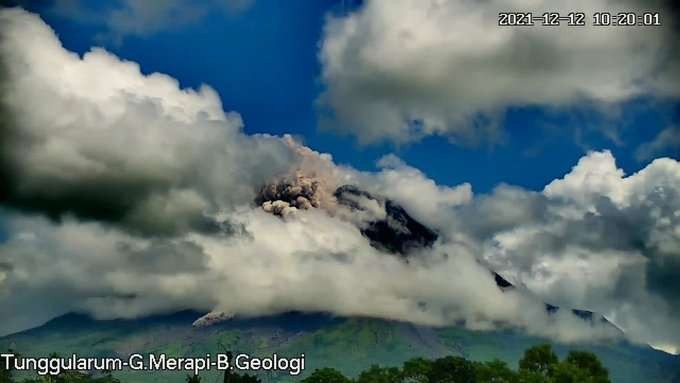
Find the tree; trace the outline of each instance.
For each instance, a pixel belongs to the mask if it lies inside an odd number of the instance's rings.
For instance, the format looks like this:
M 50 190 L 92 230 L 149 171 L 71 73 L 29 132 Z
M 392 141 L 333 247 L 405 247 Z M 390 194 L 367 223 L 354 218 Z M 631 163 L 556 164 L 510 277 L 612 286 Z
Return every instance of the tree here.
M 400 371 L 398 368 L 390 367 L 382 367 L 374 365 L 367 370 L 361 373 L 356 381 L 358 383 L 393 383 L 399 381 Z
M 430 382 L 445 383 L 475 383 L 475 369 L 473 363 L 461 357 L 453 356 L 448 356 L 434 361 L 433 365 L 428 377 Z
M 337 370 L 332 368 L 324 368 L 315 370 L 309 377 L 302 380 L 301 383 L 351 383 L 351 380 L 346 377 L 341 373 Z
M 565 360 L 565 362 L 587 372 L 590 380 L 594 383 L 604 383 L 609 382 L 608 370 L 603 365 L 594 353 L 583 351 L 570 351 Z
M 433 364 L 432 361 L 427 360 L 423 358 L 414 358 L 404 362 L 402 367 L 401 378 L 400 382 L 419 383 L 426 383 L 430 382 L 428 377 L 431 373 Z
M 553 366 L 551 372 L 551 383 L 590 383 L 591 381 L 587 371 L 581 369 L 571 364 L 562 362 Z
M 607 369 L 603 366 L 595 354 L 583 351 L 571 351 L 563 361 L 559 361 L 549 344 L 546 344 L 533 347 L 525 351 L 524 357 L 520 360 L 519 367 L 519 383 L 610 383 Z
M 482 383 L 514 383 L 518 382 L 518 374 L 514 371 L 503 361 L 496 359 L 491 361 L 482 363 L 475 363 L 475 374 L 477 382 Z
M 66 371 L 54 376 L 48 375 L 35 378 L 22 380 L 21 383 L 121 383 L 118 379 L 114 378 L 109 374 L 97 377 L 95 377 L 89 374 L 75 371 Z
M 519 362 L 519 367 L 520 371 L 525 370 L 529 372 L 533 372 L 541 375 L 545 377 L 548 377 L 553 366 L 559 362 L 557 355 L 553 351 L 549 344 L 542 344 L 530 348 L 526 350 L 523 357 Z
M 242 375 L 238 374 L 235 374 L 231 376 L 231 378 L 230 383 L 261 383 L 260 379 L 253 375 L 246 374 Z
M 524 369 L 519 371 L 517 377 L 518 375 L 518 383 L 548 383 L 548 378 L 542 374 L 537 372 Z

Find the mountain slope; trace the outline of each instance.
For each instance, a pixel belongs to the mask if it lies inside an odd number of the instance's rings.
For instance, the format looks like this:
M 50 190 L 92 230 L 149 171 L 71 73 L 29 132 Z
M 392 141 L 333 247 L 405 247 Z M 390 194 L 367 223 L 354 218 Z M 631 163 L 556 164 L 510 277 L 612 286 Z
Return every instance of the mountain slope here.
M 0 350 L 11 348 L 25 355 L 46 355 L 55 351 L 63 356 L 73 353 L 84 355 L 113 355 L 126 356 L 134 352 L 163 352 L 176 356 L 202 355 L 226 349 L 238 352 L 266 355 L 276 352 L 286 355 L 306 354 L 307 373 L 316 368 L 329 366 L 337 368 L 349 375 L 355 375 L 372 364 L 397 365 L 410 358 L 419 356 L 434 357 L 445 355 L 461 355 L 473 360 L 502 359 L 514 367 L 525 349 L 546 340 L 531 337 L 512 331 L 479 332 L 456 327 L 438 329 L 380 320 L 357 318 L 337 318 L 321 314 L 307 314 L 293 313 L 264 318 L 230 320 L 206 328 L 192 328 L 191 323 L 202 314 L 188 311 L 171 315 L 132 320 L 97 321 L 83 315 L 71 314 L 55 319 L 37 328 L 0 338 Z M 680 359 L 647 347 L 639 347 L 625 343 L 593 345 L 562 345 L 552 343 L 559 354 L 564 354 L 570 349 L 587 349 L 597 354 L 609 370 L 614 382 L 669 382 L 680 376 Z M 127 382 L 181 382 L 184 374 L 166 373 L 125 372 L 118 375 Z M 214 373 L 204 376 L 205 383 L 215 381 L 219 377 Z M 270 375 L 270 381 L 287 381 L 291 378 Z
M 0 339 L 0 350 L 11 348 L 22 354 L 32 356 L 48 355 L 54 352 L 64 356 L 74 353 L 85 356 L 127 356 L 133 353 L 164 353 L 174 356 L 200 356 L 228 350 L 263 356 L 276 352 L 283 355 L 294 356 L 305 353 L 308 374 L 315 368 L 334 367 L 353 377 L 373 364 L 398 365 L 410 358 L 419 357 L 433 358 L 448 355 L 459 355 L 474 360 L 502 359 L 515 368 L 525 349 L 547 340 L 528 336 L 512 330 L 483 332 L 468 330 L 460 327 L 432 328 L 391 321 L 361 318 L 339 318 L 321 314 L 290 313 L 271 317 L 219 321 L 228 317 L 217 316 L 217 321 L 198 321 L 202 323 L 217 323 L 196 329 L 192 325 L 202 314 L 185 310 L 177 314 L 133 320 L 96 321 L 84 315 L 70 314 L 53 320 L 40 327 Z M 333 193 L 339 205 L 368 217 L 360 226 L 361 231 L 374 247 L 408 261 L 414 250 L 432 246 L 440 234 L 417 221 L 395 202 L 346 184 Z M 564 355 L 571 348 L 585 349 L 596 353 L 609 369 L 614 382 L 669 382 L 680 378 L 680 359 L 649 348 L 620 342 L 597 345 L 553 345 L 558 353 Z M 313 199 L 311 194 L 297 195 L 306 189 L 279 185 L 268 194 L 273 214 L 277 214 L 276 206 L 290 206 L 301 197 Z M 128 372 L 118 374 L 126 382 L 182 382 L 184 373 Z M 570 313 L 591 324 L 607 320 L 600 315 L 589 311 L 572 309 Z M 517 287 L 489 269 L 499 289 L 503 291 Z M 204 382 L 219 381 L 217 371 L 204 377 Z M 545 303 L 546 311 L 551 314 L 560 310 L 557 306 Z M 267 376 L 269 381 L 286 381 L 289 376 Z

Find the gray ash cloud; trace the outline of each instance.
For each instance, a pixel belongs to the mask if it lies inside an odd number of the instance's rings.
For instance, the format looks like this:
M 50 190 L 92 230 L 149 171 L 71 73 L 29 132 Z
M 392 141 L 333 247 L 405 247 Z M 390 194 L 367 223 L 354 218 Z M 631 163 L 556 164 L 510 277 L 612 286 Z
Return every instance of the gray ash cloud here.
M 279 181 L 268 184 L 261 188 L 254 202 L 266 211 L 278 215 L 283 216 L 297 209 L 320 208 L 322 197 L 319 195 L 320 181 L 297 172 L 295 175 L 283 178 Z
M 376 196 L 354 185 L 341 185 L 332 194 L 332 198 L 325 198 L 327 203 L 323 204 L 322 181 L 305 175 L 298 171 L 293 176 L 283 177 L 278 181 L 266 185 L 260 189 L 255 201 L 266 212 L 285 217 L 297 210 L 305 210 L 313 208 L 322 208 L 330 213 L 357 224 L 363 234 L 374 248 L 396 254 L 405 255 L 414 250 L 432 246 L 438 238 L 438 234 L 415 219 L 400 205 L 392 200 Z

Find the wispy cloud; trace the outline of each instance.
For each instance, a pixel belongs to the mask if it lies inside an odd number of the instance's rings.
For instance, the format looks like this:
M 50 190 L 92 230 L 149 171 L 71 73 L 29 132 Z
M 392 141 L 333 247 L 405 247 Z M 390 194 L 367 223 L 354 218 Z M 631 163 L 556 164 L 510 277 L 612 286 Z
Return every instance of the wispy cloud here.
M 81 0 L 54 0 L 51 9 L 55 14 L 86 24 L 95 24 L 106 28 L 106 32 L 97 37 L 119 45 L 128 36 L 148 36 L 156 33 L 178 28 L 198 22 L 212 12 L 222 12 L 228 14 L 244 11 L 250 6 L 253 0 L 214 0 L 199 2 L 194 2 L 186 0 L 169 0 L 155 1 L 133 0 L 119 0 L 108 3 L 103 11 L 92 9 L 92 4 Z
M 656 137 L 650 141 L 642 144 L 636 149 L 635 154 L 638 161 L 645 161 L 660 155 L 670 155 L 676 158 L 680 157 L 680 127 L 674 126 L 665 129 L 658 133 Z

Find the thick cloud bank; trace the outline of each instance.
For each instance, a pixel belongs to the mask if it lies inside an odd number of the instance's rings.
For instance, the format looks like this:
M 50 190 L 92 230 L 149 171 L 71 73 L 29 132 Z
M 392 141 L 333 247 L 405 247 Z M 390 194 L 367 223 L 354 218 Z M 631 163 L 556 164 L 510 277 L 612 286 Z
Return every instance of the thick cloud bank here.
M 319 100 L 323 115 L 329 126 L 356 135 L 359 140 L 366 143 L 382 140 L 404 142 L 433 134 L 446 135 L 458 140 L 473 140 L 498 134 L 498 116 L 508 108 L 532 105 L 563 107 L 585 102 L 602 106 L 626 100 L 639 95 L 678 96 L 680 63 L 677 53 L 678 34 L 674 33 L 674 14 L 660 1 L 647 2 L 598 0 L 568 1 L 514 1 L 370 0 L 354 13 L 328 19 L 320 52 L 323 69 L 322 77 L 327 89 Z M 539 16 L 545 11 L 560 12 L 563 16 L 572 11 L 586 12 L 588 18 L 584 27 L 498 27 L 498 13 L 504 11 L 532 11 Z M 663 20 L 663 27 L 592 27 L 592 16 L 595 11 L 630 12 L 659 11 Z
M 204 85 L 197 91 L 179 89 L 176 79 L 157 73 L 143 76 L 137 64 L 124 61 L 97 47 L 81 57 L 64 50 L 51 29 L 36 17 L 12 8 L 1 13 L 3 66 L 7 80 L 2 83 L 3 124 L 0 145 L 0 174 L 5 202 L 13 206 L 43 211 L 54 217 L 67 213 L 80 217 L 116 222 L 133 231 L 153 234 L 199 227 L 209 230 L 211 225 L 204 213 L 251 201 L 254 186 L 286 170 L 295 157 L 290 147 L 279 139 L 267 136 L 247 137 L 240 132 L 242 123 L 239 114 L 223 112 L 221 102 L 214 90 Z
M 386 318 L 432 325 L 462 324 L 477 329 L 509 327 L 566 341 L 604 340 L 621 336 L 613 326 L 581 320 L 565 309 L 549 316 L 543 302 L 599 311 L 623 328 L 632 340 L 680 347 L 677 295 L 680 266 L 680 163 L 667 159 L 656 160 L 639 173 L 625 178 L 608 152 L 590 153 L 569 174 L 536 193 L 504 185 L 488 196 L 473 196 L 470 185 L 441 186 L 392 155 L 382 159 L 377 173 L 364 173 L 334 164 L 332 159 L 285 138 L 243 135 L 239 116 L 223 112 L 218 96 L 208 86 L 196 91 L 179 89 L 177 81 L 162 74 L 143 75 L 138 67 L 98 48 L 80 57 L 63 49 L 53 31 L 36 16 L 18 9 L 0 10 L 3 124 L 0 145 L 2 221 L 9 238 L 0 245 L 0 307 L 13 307 L 12 315 L 3 310 L 0 333 L 19 330 L 72 310 L 86 312 L 101 318 L 135 317 L 190 308 L 229 315 L 260 315 L 295 310 Z M 414 218 L 438 232 L 436 242 L 411 250 L 408 261 L 375 247 L 362 232 L 362 223 L 385 216 L 382 199 L 361 200 L 361 192 L 349 197 L 363 209 L 343 209 L 334 202 L 336 187 L 349 184 L 399 203 Z M 264 204 L 269 201 L 296 201 L 292 214 L 270 214 Z M 489 268 L 497 270 L 518 288 L 499 289 Z
M 608 152 L 593 152 L 582 158 L 569 174 L 548 184 L 541 194 L 507 186 L 498 187 L 492 195 L 480 197 L 457 213 L 455 229 L 468 233 L 478 246 L 478 251 L 490 266 L 512 282 L 521 285 L 553 302 L 597 310 L 625 330 L 636 340 L 668 345 L 677 352 L 680 344 L 680 306 L 678 302 L 680 274 L 680 162 L 666 158 L 657 159 L 639 172 L 627 177 L 616 166 L 613 156 Z

